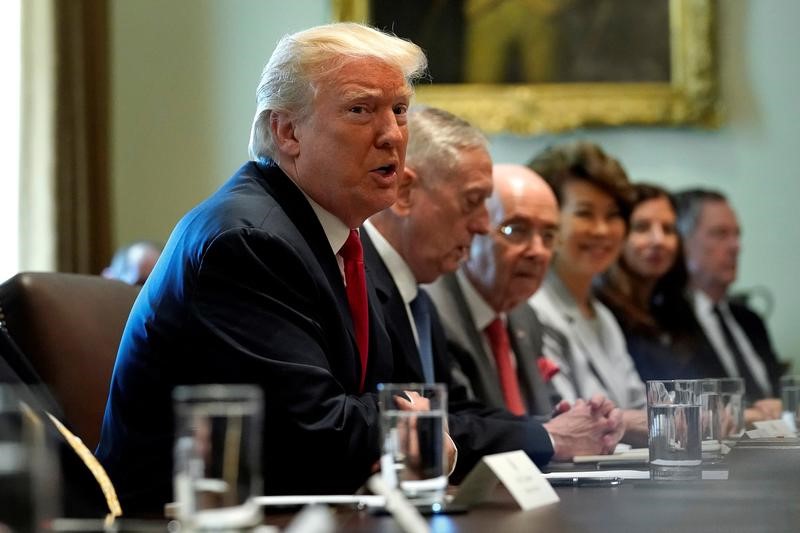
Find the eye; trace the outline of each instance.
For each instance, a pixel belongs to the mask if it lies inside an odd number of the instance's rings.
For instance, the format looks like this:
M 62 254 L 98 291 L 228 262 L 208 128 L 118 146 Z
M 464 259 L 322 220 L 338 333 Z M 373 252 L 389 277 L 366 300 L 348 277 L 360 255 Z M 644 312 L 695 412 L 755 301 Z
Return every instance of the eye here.
M 404 115 L 407 113 L 408 109 L 408 105 L 406 104 L 397 104 L 399 105 L 394 106 L 393 110 L 396 115 Z
M 358 114 L 362 114 L 367 112 L 367 110 L 366 106 L 362 105 L 357 105 L 350 107 L 349 111 L 352 113 Z
M 466 207 L 468 211 L 474 210 L 482 205 L 484 198 L 482 194 L 478 193 L 472 193 L 466 196 Z
M 541 233 L 541 237 L 543 245 L 547 248 L 552 248 L 555 242 L 557 231 L 553 229 L 548 229 L 550 230 L 545 230 Z

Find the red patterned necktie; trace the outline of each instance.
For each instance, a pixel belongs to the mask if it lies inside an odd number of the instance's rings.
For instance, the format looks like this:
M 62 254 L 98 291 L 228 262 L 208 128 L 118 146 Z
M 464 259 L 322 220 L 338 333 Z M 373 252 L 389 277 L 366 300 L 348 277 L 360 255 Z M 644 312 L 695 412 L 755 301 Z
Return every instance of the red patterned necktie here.
M 369 334 L 368 304 L 366 286 L 366 278 L 364 265 L 362 245 L 357 230 L 350 230 L 350 234 L 339 253 L 343 260 L 347 296 L 353 322 L 356 339 L 360 354 L 361 372 L 359 391 L 363 393 L 367 366 Z
M 502 389 L 506 406 L 509 411 L 516 415 L 526 415 L 526 409 L 523 403 L 515 370 L 512 364 L 510 344 L 507 331 L 502 320 L 498 317 L 486 327 L 485 331 L 489 339 Z

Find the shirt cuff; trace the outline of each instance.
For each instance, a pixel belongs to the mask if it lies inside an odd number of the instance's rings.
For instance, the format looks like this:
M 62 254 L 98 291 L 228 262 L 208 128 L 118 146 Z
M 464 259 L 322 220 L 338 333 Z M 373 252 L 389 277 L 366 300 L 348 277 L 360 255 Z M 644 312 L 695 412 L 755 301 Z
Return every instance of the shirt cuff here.
M 448 433 L 445 433 L 445 435 L 451 443 L 452 444 L 455 451 L 452 467 L 448 473 L 448 477 L 452 475 L 455 470 L 457 464 L 458 458 L 458 449 L 455 443 Z

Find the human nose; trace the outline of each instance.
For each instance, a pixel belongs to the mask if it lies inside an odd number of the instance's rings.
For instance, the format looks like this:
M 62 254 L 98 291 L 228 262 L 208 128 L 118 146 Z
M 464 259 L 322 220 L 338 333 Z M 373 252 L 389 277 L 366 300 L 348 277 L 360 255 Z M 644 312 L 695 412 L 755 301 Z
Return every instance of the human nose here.
M 532 231 L 530 236 L 527 241 L 526 254 L 530 257 L 538 257 L 548 252 L 549 248 L 545 243 L 545 239 L 543 235 L 536 231 Z
M 593 224 L 591 229 L 594 234 L 601 235 L 606 235 L 609 231 L 609 221 L 602 217 L 598 217 L 594 219 Z
M 392 147 L 399 146 L 405 141 L 405 126 L 399 124 L 397 116 L 392 108 L 381 114 L 378 119 L 376 141 L 377 147 Z
M 650 239 L 653 244 L 659 244 L 663 243 L 665 235 L 664 229 L 659 225 L 652 225 L 650 233 Z
M 487 234 L 489 231 L 489 217 L 488 210 L 485 205 L 481 205 L 470 219 L 468 229 L 471 234 Z

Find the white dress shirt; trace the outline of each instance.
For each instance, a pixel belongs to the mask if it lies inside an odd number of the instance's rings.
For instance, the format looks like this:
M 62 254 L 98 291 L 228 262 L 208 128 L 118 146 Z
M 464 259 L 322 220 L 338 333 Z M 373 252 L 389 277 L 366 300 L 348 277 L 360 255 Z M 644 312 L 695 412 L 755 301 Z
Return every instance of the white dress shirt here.
M 416 343 L 419 348 L 419 338 L 410 304 L 418 295 L 418 287 L 415 276 L 406 262 L 371 222 L 367 219 L 363 226 L 384 263 L 400 293 L 403 300 L 411 329 Z
M 461 269 L 456 272 L 456 276 L 475 325 L 476 329 L 480 332 L 484 350 L 491 365 L 496 369 L 496 364 L 490 342 L 485 330 L 498 316 L 502 321 L 507 327 L 507 319 L 505 313 L 498 313 L 493 309 L 489 305 L 473 286 Z M 512 367 L 516 370 L 517 365 L 516 358 L 512 347 L 510 351 L 510 356 Z
M 699 290 L 692 290 L 690 296 L 697 319 L 727 374 L 732 377 L 741 377 L 735 358 L 728 345 L 723 331 L 713 310 L 714 304 L 706 294 Z M 764 394 L 768 396 L 772 393 L 766 368 L 762 360 L 756 352 L 747 336 L 733 316 L 730 310 L 727 299 L 722 299 L 717 305 L 723 318 L 735 341 L 753 378 Z

